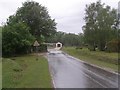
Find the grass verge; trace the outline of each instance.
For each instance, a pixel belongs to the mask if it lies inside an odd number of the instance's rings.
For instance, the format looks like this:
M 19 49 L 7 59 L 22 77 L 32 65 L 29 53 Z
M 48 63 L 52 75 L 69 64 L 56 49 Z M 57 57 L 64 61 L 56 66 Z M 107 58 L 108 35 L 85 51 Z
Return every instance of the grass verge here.
M 2 58 L 0 58 L 0 89 L 2 89 Z
M 2 61 L 2 68 L 3 72 L 2 75 L 3 77 L 2 82 L 3 88 L 52 88 L 51 79 L 51 77 L 49 73 L 48 64 L 47 60 L 42 56 L 39 56 L 37 61 L 36 59 L 36 56 L 34 55 L 25 55 L 27 56 L 16 57 L 8 58 L 4 58 Z
M 109 53 L 101 51 L 90 51 L 86 48 L 80 49 L 75 49 L 75 47 L 64 47 L 62 50 L 71 55 L 75 57 L 80 59 L 81 60 L 85 61 L 89 63 L 94 64 L 103 68 L 105 68 L 109 70 L 111 70 L 117 72 L 118 72 L 118 53 Z

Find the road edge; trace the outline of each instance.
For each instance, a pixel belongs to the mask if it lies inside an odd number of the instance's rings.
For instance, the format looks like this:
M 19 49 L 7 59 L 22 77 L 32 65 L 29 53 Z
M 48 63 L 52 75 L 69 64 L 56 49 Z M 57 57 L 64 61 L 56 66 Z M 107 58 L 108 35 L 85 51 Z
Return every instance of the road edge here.
M 62 52 L 63 54 L 68 56 L 72 58 L 77 60 L 78 61 L 86 64 L 92 66 L 103 70 L 107 72 L 112 73 L 118 75 L 120 75 L 120 74 L 111 70 L 109 70 L 105 68 L 103 68 L 99 66 L 86 62 L 82 60 L 80 60 L 80 59 L 70 55 L 67 53 L 63 51 Z
M 48 68 L 51 78 L 51 82 L 53 90 L 54 90 L 55 87 L 56 89 L 55 84 L 52 74 L 50 67 L 48 58 L 47 57 L 47 52 L 46 55 L 43 56 L 47 59 L 48 65 L 49 70 Z

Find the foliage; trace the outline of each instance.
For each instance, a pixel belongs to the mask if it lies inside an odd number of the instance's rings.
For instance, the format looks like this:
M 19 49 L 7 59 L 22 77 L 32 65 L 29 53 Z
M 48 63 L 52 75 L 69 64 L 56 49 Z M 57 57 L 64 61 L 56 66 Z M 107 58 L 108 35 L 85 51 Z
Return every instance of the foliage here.
M 33 51 L 36 52 L 47 52 L 47 45 L 45 44 L 39 44 L 41 45 L 37 47 L 33 47 Z
M 63 45 L 70 46 L 78 46 L 79 44 L 78 35 L 73 34 L 71 33 L 67 33 L 69 34 L 65 34 L 62 38 L 63 38 L 63 41 L 61 41 L 65 44 Z
M 51 43 L 52 43 L 62 42 L 62 37 L 63 37 L 65 33 L 60 31 L 59 31 L 54 34 L 56 35 L 54 35 L 49 38 L 47 38 L 46 42 Z
M 107 46 L 107 51 L 110 52 L 120 52 L 120 40 L 112 40 L 108 42 L 106 46 Z
M 69 33 L 61 32 L 60 31 L 58 32 L 53 36 L 46 41 L 46 42 L 53 43 L 61 42 L 64 46 L 79 46 L 83 44 L 84 43 L 83 38 L 84 37 L 82 33 L 81 33 L 78 35 L 71 33 Z
M 79 33 L 78 36 L 78 38 L 80 45 L 84 45 L 85 44 L 85 40 L 84 35 L 83 33 Z
M 34 36 L 40 41 L 42 39 L 43 41 L 43 37 L 47 38 L 48 37 L 55 33 L 56 31 L 56 24 L 54 19 L 51 19 L 51 18 L 48 13 L 47 8 L 43 6 L 36 2 L 32 1 L 26 1 L 28 2 L 24 2 L 22 7 L 17 10 L 16 14 L 16 18 L 17 18 L 23 22 L 27 23 L 27 24 L 30 28 L 30 33 Z
M 37 39 L 40 43 L 40 44 L 44 42 L 46 38 L 53 35 L 56 31 L 56 24 L 54 19 L 51 19 L 51 18 L 48 13 L 47 8 L 41 5 L 39 5 L 39 3 L 32 1 L 27 1 L 23 3 L 22 7 L 18 8 L 18 9 L 15 14 L 10 16 L 7 20 L 6 25 L 4 25 L 2 32 L 3 36 L 2 41 L 3 39 L 3 53 L 4 57 L 6 54 L 7 56 L 10 55 L 25 53 L 31 52 L 30 51 L 31 47 L 33 43 L 33 40 Z
M 86 9 L 85 18 L 86 25 L 84 27 L 83 25 L 83 30 L 85 38 L 85 42 L 87 43 L 94 48 L 95 51 L 95 47 L 98 46 L 99 50 L 104 50 L 104 49 L 106 42 L 107 42 L 114 38 L 117 38 L 117 34 L 118 30 L 116 30 L 116 28 L 111 27 L 114 25 L 116 18 L 117 13 L 115 9 L 111 9 L 110 6 L 106 6 L 99 1 L 95 2 L 97 3 L 93 3 L 89 5 L 86 5 Z
M 22 22 L 16 23 L 16 22 L 13 24 L 7 25 L 3 27 L 2 34 L 2 46 L 3 56 L 8 55 L 20 54 L 29 52 L 29 50 L 33 42 L 34 38 L 29 32 L 29 28 L 23 23 Z
M 40 46 L 39 51 L 42 52 L 47 52 L 47 45 L 45 44 L 40 44 Z

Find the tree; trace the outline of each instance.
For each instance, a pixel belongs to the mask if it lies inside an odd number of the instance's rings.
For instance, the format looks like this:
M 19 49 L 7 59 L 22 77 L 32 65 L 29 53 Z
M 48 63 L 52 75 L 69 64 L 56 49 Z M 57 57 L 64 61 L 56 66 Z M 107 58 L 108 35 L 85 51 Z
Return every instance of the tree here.
M 24 3 L 23 2 L 23 6 L 17 10 L 16 17 L 17 19 L 21 21 L 26 23 L 30 28 L 30 32 L 34 37 L 35 35 L 36 39 L 41 40 L 42 37 L 46 38 L 50 36 L 56 32 L 56 24 L 54 19 L 51 19 L 51 18 L 48 13 L 47 8 L 41 5 L 39 5 L 39 3 L 32 1 L 28 1 Z
M 13 23 L 4 26 L 2 30 L 2 52 L 3 56 L 9 56 L 13 55 L 18 54 L 28 53 L 32 44 L 33 44 L 34 38 L 30 33 L 29 30 L 30 28 L 26 26 L 26 24 L 22 22 L 17 23 L 12 21 L 15 21 L 15 17 L 13 16 L 10 17 L 9 21 Z M 12 17 L 12 20 L 11 18 Z
M 98 27 L 98 22 L 96 21 L 96 17 L 98 13 L 97 10 L 96 6 L 97 7 L 101 7 L 100 1 L 99 3 L 98 1 L 97 6 L 95 3 L 89 4 L 91 5 L 86 5 L 86 9 L 85 12 L 86 10 L 85 16 L 85 20 L 86 24 L 87 25 L 83 26 L 83 30 L 85 39 L 85 42 L 89 44 L 89 46 L 92 46 L 94 51 L 95 49 L 95 47 L 97 43 L 97 37 L 96 39 L 97 35 Z
M 80 45 L 79 38 L 80 40 L 79 36 L 73 33 L 68 33 L 63 36 L 62 37 L 62 38 L 64 45 L 69 46 L 79 46 Z
M 99 50 L 104 50 L 104 48 L 107 42 L 111 40 L 112 37 L 113 39 L 112 35 L 116 36 L 115 35 L 117 34 L 115 34 L 117 30 L 113 30 L 113 28 L 111 28 L 114 23 L 114 22 L 116 18 L 116 10 L 114 9 L 111 10 L 110 6 L 106 6 L 105 8 L 105 4 L 101 4 L 101 1 L 97 1 L 96 3 L 93 3 L 89 5 L 86 5 L 86 9 L 85 18 L 86 25 L 84 27 L 83 25 L 83 30 L 85 38 L 85 40 L 89 45 L 93 47 L 93 50 L 95 50 L 95 47 L 98 46 Z
M 83 33 L 79 33 L 78 35 L 79 45 L 84 45 L 85 41 L 84 38 L 84 34 Z
M 51 43 L 55 43 L 59 42 L 63 43 L 62 37 L 66 34 L 66 33 L 59 31 L 57 32 L 52 36 L 45 41 Z
M 32 1 L 28 1 L 22 4 L 24 5 L 20 8 L 18 8 L 17 12 L 13 15 L 12 15 L 7 19 L 6 26 L 5 24 L 2 30 L 2 38 L 3 44 L 2 42 L 3 49 L 2 47 L 3 55 L 5 56 L 17 54 L 26 53 L 30 52 L 31 47 L 36 38 L 41 44 L 47 37 L 48 37 L 53 35 L 56 31 L 56 25 L 55 20 L 50 17 L 46 8 L 41 5 L 39 5 L 39 3 Z
M 56 34 L 52 37 L 48 39 L 47 38 L 47 42 L 51 43 L 55 43 L 60 42 L 64 45 L 67 46 L 77 46 L 81 45 L 82 41 L 81 41 L 83 37 L 82 34 L 78 35 L 77 35 L 73 33 L 67 33 L 59 31 L 60 32 L 56 32 Z

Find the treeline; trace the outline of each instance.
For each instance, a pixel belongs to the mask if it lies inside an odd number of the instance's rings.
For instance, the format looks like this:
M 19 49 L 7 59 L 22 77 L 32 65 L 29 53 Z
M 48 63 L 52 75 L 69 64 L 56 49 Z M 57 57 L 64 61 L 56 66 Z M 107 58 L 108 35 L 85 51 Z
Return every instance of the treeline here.
M 87 46 L 90 50 L 95 51 L 97 49 L 101 51 L 118 52 L 120 51 L 120 38 L 119 40 L 120 34 L 120 29 L 118 28 L 119 22 L 119 20 L 117 14 L 117 10 L 113 8 L 109 7 L 111 6 L 106 6 L 106 5 L 101 3 L 101 1 L 97 1 L 96 3 L 92 3 L 88 5 L 86 5 L 85 11 L 85 15 L 84 19 L 85 21 L 85 25 L 82 27 L 83 33 L 76 35 L 71 33 L 57 32 L 53 37 L 48 39 L 47 42 L 58 42 L 58 41 L 63 43 L 63 45 L 68 46 Z
M 60 32 L 55 32 L 57 33 L 53 36 L 49 38 L 48 38 L 46 42 L 51 43 L 55 43 L 60 42 L 65 46 L 79 46 L 83 44 L 84 43 L 83 38 L 83 34 L 81 33 L 77 35 L 73 33 L 67 33 L 59 31 Z
M 2 55 L 5 56 L 11 56 L 17 54 L 22 54 L 31 52 L 31 49 L 35 40 L 37 40 L 40 44 L 45 41 L 45 39 L 49 37 L 55 33 L 56 31 L 56 24 L 54 19 L 51 19 L 50 15 L 48 13 L 47 8 L 43 6 L 36 2 L 32 1 L 27 1 L 22 4 L 22 7 L 18 8 L 15 14 L 10 16 L 7 20 L 6 24 L 3 26 L 2 31 Z

